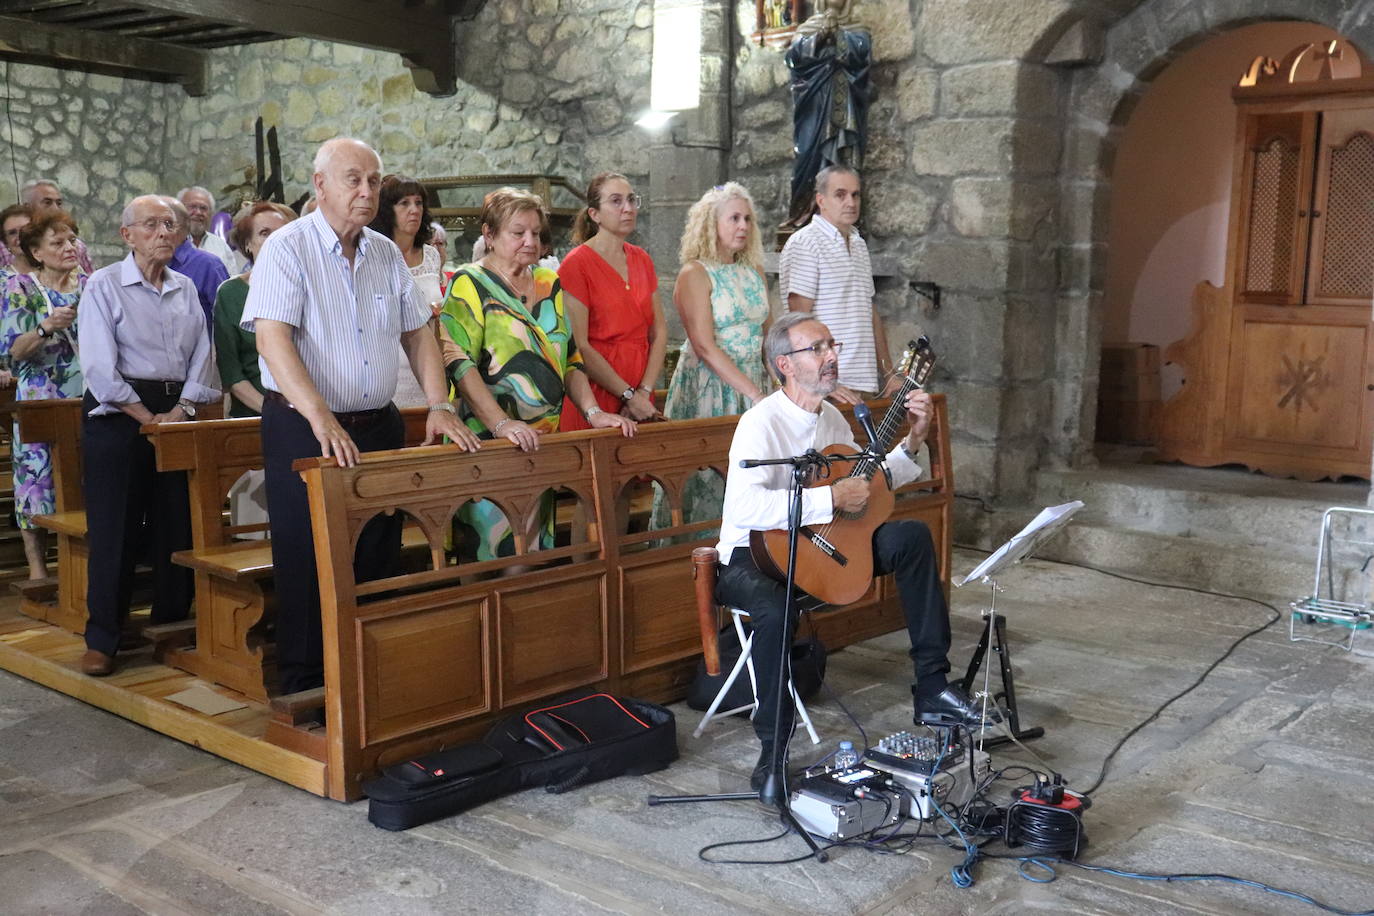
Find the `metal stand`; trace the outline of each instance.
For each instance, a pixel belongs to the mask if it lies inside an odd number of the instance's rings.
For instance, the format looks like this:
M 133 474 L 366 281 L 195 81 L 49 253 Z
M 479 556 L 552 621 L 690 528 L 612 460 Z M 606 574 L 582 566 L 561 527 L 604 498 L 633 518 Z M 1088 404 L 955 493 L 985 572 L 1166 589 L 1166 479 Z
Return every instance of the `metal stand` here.
M 1009 733 L 1017 740 L 1029 740 L 1044 736 L 1044 727 L 1021 729 L 1009 646 L 1005 630 L 1005 618 L 996 612 L 996 596 L 1000 588 L 994 580 L 985 577 L 984 581 L 990 586 L 992 596 L 989 609 L 983 614 L 985 627 L 960 685 L 970 696 L 974 681 L 989 649 L 996 654 L 1003 691 L 995 695 L 991 691 L 991 664 L 984 669 L 983 687 L 980 692 L 983 699 L 983 718 L 986 723 L 988 701 L 999 700 L 1006 711 Z M 1012 737 L 998 736 L 984 740 L 980 734 L 979 746 L 986 748 L 997 747 L 1011 742 Z
M 783 464 L 792 466 L 792 480 L 788 524 L 788 560 L 785 593 L 785 612 L 780 642 L 776 649 L 779 654 L 778 681 L 774 695 L 774 717 L 773 756 L 768 777 L 759 793 L 731 793 L 708 795 L 648 796 L 647 805 L 725 801 L 757 800 L 777 808 L 781 820 L 804 840 L 818 861 L 828 861 L 828 855 L 799 823 L 791 811 L 785 766 L 787 746 L 781 733 L 782 704 L 791 700 L 789 688 L 795 588 L 794 578 L 799 530 L 802 516 L 803 493 L 812 468 L 827 465 L 829 459 L 812 449 L 804 455 L 791 458 L 753 460 L 741 461 L 742 468 Z
M 1336 564 L 1331 534 L 1332 522 L 1338 516 L 1374 516 L 1374 510 L 1363 508 L 1332 507 L 1323 512 L 1312 594 L 1290 604 L 1290 641 L 1308 641 L 1337 646 L 1351 652 L 1358 632 L 1374 627 L 1374 610 L 1368 598 L 1368 580 L 1363 581 L 1365 600 L 1358 602 L 1343 600 L 1338 595 L 1348 595 L 1353 589 L 1338 587 Z M 1298 635 L 1297 625 L 1300 620 L 1309 625 L 1319 621 L 1345 629 L 1345 638 L 1337 640 Z M 1342 542 L 1366 548 L 1374 548 L 1374 542 L 1350 537 Z M 1358 571 L 1363 574 L 1371 563 L 1367 555 Z M 1343 575 L 1351 570 L 1342 570 Z

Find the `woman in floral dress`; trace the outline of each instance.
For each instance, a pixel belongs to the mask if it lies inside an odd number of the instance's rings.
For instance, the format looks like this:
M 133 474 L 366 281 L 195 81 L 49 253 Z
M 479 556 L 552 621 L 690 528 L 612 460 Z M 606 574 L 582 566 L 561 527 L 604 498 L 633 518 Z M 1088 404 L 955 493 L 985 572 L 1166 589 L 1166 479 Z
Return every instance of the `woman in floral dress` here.
M 670 420 L 739 415 L 768 393 L 770 386 L 761 348 L 771 315 L 763 269 L 761 238 L 750 193 L 738 183 L 730 182 L 709 191 L 690 209 L 680 248 L 680 267 L 673 298 L 687 336 L 668 389 L 663 415 Z M 720 517 L 725 481 L 714 473 L 702 472 L 690 479 L 683 492 L 683 524 Z M 656 500 L 653 528 L 667 527 L 666 509 Z
M 84 385 L 78 359 L 76 309 L 87 278 L 78 268 L 77 226 L 69 215 L 61 210 L 39 215 L 21 231 L 19 242 L 24 254 L 36 268 L 32 274 L 16 274 L 7 278 L 0 301 L 0 347 L 10 354 L 12 370 L 17 381 L 16 400 L 81 397 Z M 47 445 L 22 443 L 16 418 L 12 442 L 15 508 L 32 580 L 46 577 L 46 541 L 43 530 L 35 525 L 32 517 L 56 511 L 51 459 Z

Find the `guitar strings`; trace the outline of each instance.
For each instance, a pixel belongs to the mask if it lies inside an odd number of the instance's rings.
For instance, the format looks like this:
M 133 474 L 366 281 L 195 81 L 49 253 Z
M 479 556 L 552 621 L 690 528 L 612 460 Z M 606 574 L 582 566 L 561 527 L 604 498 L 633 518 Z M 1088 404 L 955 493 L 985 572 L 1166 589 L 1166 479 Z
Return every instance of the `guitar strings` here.
M 933 360 L 927 360 L 916 373 L 908 374 L 892 405 L 880 422 L 876 430 L 879 442 L 887 440 L 900 425 L 903 412 L 899 409 L 906 397 L 913 389 L 921 387 L 927 379 L 930 371 L 933 367 Z M 879 469 L 876 459 L 865 458 L 858 461 L 849 477 L 856 477 L 862 474 L 869 479 Z M 815 532 L 822 537 L 827 537 L 835 521 L 832 517 L 832 521 L 819 527 Z

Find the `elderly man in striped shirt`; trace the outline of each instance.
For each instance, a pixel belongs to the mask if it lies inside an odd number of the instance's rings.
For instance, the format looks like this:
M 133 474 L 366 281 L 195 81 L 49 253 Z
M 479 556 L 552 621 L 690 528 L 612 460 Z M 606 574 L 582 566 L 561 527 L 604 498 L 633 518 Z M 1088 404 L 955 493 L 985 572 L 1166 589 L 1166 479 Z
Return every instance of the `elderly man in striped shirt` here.
M 838 163 L 822 169 L 816 176 L 816 213 L 810 222 L 790 237 L 779 258 L 780 290 L 786 311 L 811 312 L 843 345 L 839 366 L 839 384 L 831 398 L 851 404 L 878 393 L 889 396 L 900 387 L 900 379 L 891 375 L 891 358 L 882 321 L 873 305 L 874 287 L 868 247 L 855 228 L 860 213 L 861 195 L 859 175 L 850 167 Z
M 427 324 L 431 312 L 418 293 L 400 251 L 392 241 L 366 227 L 376 215 L 382 167 L 379 155 L 359 139 L 337 138 L 322 144 L 315 158 L 313 182 L 319 204 L 314 212 L 278 230 L 264 243 L 256 262 L 242 320 L 243 330 L 256 331 L 265 395 L 261 428 L 278 610 L 277 627 L 278 667 L 283 694 L 323 686 L 323 654 L 318 585 L 307 496 L 303 482 L 290 468 L 297 457 L 332 456 L 344 467 L 357 464 L 360 452 L 403 447 L 404 423 L 392 401 L 397 380 L 399 352 L 403 349 L 429 403 L 426 445 L 444 434 L 465 450 L 477 450 L 480 442 L 458 419 L 448 394 L 438 343 Z M 398 514 L 372 519 L 360 534 L 354 572 L 360 582 L 396 574 L 399 556 L 402 517 Z

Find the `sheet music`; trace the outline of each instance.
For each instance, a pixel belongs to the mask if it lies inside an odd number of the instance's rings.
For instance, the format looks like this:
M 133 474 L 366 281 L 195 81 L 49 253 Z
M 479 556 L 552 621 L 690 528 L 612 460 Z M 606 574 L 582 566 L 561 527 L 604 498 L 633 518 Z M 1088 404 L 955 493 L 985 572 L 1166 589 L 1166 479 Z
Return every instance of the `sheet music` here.
M 1074 514 L 1084 506 L 1083 502 L 1077 500 L 1064 504 L 1044 509 L 1018 533 L 961 579 L 955 581 L 954 586 L 959 587 L 971 581 L 977 581 L 1007 568 L 1030 555 L 1043 543 L 1059 531 Z

